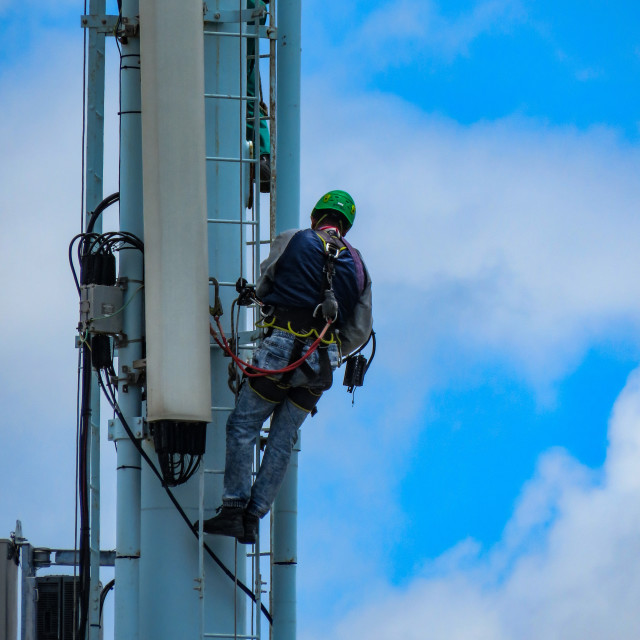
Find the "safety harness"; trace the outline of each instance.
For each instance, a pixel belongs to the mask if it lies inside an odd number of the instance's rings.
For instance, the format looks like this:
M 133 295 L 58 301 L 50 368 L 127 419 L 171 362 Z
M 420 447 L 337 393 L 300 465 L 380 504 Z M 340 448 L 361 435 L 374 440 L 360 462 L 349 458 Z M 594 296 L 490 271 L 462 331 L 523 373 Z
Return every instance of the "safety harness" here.
M 319 302 L 313 311 L 295 308 L 275 307 L 262 324 L 267 330 L 267 337 L 275 330 L 281 330 L 295 335 L 294 346 L 290 355 L 289 364 L 300 359 L 305 346 L 305 340 L 314 335 L 319 335 L 320 328 L 328 321 L 334 322 L 338 314 L 338 303 L 333 290 L 333 279 L 335 272 L 335 263 L 341 252 L 349 249 L 336 230 L 329 228 L 315 231 L 322 242 L 325 256 L 322 281 L 319 293 Z M 323 393 L 332 386 L 333 378 L 328 352 L 328 345 L 338 340 L 332 330 L 318 349 L 320 372 L 317 383 L 313 388 L 301 386 L 292 387 L 290 383 L 295 371 L 289 371 L 276 379 L 270 376 L 250 378 L 249 383 L 253 391 L 269 402 L 278 404 L 287 398 L 295 405 L 313 415 L 317 412 L 316 405 Z M 314 376 L 315 372 L 305 359 L 298 367 L 310 376 Z
M 328 345 L 340 342 L 331 326 L 338 317 L 338 303 L 333 290 L 333 280 L 337 260 L 343 251 L 349 250 L 354 262 L 358 287 L 361 293 L 365 287 L 364 268 L 359 253 L 345 241 L 334 228 L 314 230 L 322 242 L 325 257 L 318 303 L 313 310 L 280 306 L 270 307 L 259 327 L 266 329 L 266 338 L 277 330 L 295 335 L 295 340 L 287 366 L 279 370 L 265 370 L 241 361 L 230 349 L 218 320 L 220 313 L 213 313 L 222 341 L 220 341 L 211 326 L 211 333 L 216 341 L 240 368 L 253 391 L 267 401 L 278 404 L 287 398 L 296 406 L 314 415 L 316 411 L 316 405 L 322 394 L 332 386 L 333 378 L 328 352 Z M 306 359 L 316 348 L 319 356 L 320 374 L 314 387 L 292 386 L 291 380 L 298 367 L 310 377 L 317 375 Z M 240 279 L 236 285 L 239 294 L 238 304 L 250 304 L 257 300 L 254 289 Z M 307 346 L 307 339 L 316 337 L 312 345 Z

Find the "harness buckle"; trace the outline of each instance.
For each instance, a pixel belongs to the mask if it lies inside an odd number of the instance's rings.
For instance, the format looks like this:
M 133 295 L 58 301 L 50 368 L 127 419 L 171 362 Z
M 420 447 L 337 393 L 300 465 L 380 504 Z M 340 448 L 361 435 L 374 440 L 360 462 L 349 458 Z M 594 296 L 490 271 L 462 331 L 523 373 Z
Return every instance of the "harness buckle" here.
M 340 251 L 340 247 L 334 244 L 330 243 L 326 243 L 326 252 L 329 258 L 334 259 L 334 260 L 338 258 Z

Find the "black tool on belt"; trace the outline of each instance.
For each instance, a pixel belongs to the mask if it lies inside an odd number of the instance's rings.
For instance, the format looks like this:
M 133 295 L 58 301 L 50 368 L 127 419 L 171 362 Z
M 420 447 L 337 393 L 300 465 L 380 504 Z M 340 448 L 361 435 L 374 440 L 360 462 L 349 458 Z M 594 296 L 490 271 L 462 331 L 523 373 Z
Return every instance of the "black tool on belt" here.
M 376 349 L 376 342 L 375 333 L 372 329 L 368 339 L 356 352 L 347 357 L 343 385 L 347 387 L 347 391 L 352 394 L 352 404 L 354 403 L 355 397 L 355 391 L 356 387 L 363 386 L 365 375 L 375 355 Z M 370 341 L 372 341 L 372 351 L 368 361 L 365 356 L 361 354 L 362 350 L 367 346 Z

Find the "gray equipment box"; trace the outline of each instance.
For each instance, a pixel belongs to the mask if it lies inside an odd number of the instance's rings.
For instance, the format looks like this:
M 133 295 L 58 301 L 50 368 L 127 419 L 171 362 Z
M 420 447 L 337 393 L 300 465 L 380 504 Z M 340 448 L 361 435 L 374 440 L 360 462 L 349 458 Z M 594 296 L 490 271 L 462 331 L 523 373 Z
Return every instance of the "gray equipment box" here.
M 120 287 L 90 284 L 81 286 L 80 319 L 83 331 L 87 331 L 93 334 L 107 334 L 114 335 L 122 332 L 122 321 L 123 293 Z
M 36 606 L 37 610 L 36 619 L 37 632 L 36 636 L 37 640 L 73 640 L 79 619 L 79 591 L 76 583 L 75 594 L 76 603 L 74 608 L 74 576 L 48 576 L 36 578 L 37 600 Z

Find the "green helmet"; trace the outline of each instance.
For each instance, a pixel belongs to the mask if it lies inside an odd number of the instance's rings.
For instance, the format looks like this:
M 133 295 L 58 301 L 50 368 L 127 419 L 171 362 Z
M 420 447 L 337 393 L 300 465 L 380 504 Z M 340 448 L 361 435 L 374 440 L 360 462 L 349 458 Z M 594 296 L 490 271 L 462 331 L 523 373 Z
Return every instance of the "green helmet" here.
M 324 195 L 318 202 L 314 208 L 311 215 L 314 220 L 318 222 L 327 214 L 331 211 L 341 214 L 345 222 L 344 232 L 350 229 L 355 219 L 356 209 L 354 201 L 350 194 L 341 190 L 332 190 Z

